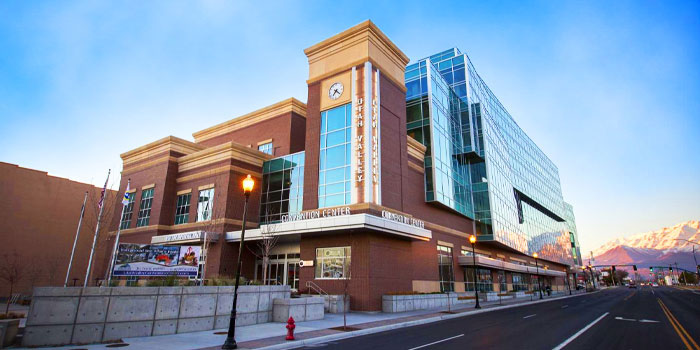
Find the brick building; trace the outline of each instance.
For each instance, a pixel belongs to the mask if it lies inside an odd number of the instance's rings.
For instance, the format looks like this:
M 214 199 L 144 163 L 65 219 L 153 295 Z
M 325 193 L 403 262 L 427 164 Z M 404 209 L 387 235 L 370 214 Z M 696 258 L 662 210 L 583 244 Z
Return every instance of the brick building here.
M 475 72 L 457 82 L 458 73 L 465 74 L 468 58 L 455 49 L 407 66 L 410 59 L 369 20 L 304 50 L 309 62 L 307 104 L 292 98 L 194 133 L 194 142 L 170 136 L 122 154 L 123 170 L 119 195 L 124 194 L 129 178 L 135 195 L 122 216 L 115 210 L 110 228 L 112 236 L 121 226 L 121 241 L 130 243 L 187 245 L 207 243 L 206 261 L 201 264 L 205 279 L 233 275 L 241 233 L 244 197 L 240 182 L 249 174 L 257 181 L 248 206 L 248 220 L 242 270 L 247 279 L 262 280 L 262 259 L 254 254 L 256 242 L 270 232 L 280 238 L 270 257 L 266 282 L 287 284 L 302 292 L 314 287 L 338 295 L 348 282 L 353 310 L 381 310 L 381 295 L 392 292 L 489 291 L 501 292 L 534 289 L 538 280 L 556 290 L 564 290 L 575 277 L 577 263 L 577 237 L 573 229 L 573 210 L 563 202 L 556 166 L 531 142 L 513 143 L 538 157 L 515 162 L 511 167 L 528 169 L 528 178 L 504 174 L 494 166 L 506 167 L 495 151 L 503 152 L 492 138 L 500 124 L 493 121 L 512 120 L 505 110 L 492 109 L 491 94 L 477 95 L 480 79 Z M 474 258 L 467 237 L 478 236 Z M 450 61 L 449 69 L 439 69 L 432 61 Z M 570 221 L 562 218 L 565 208 L 571 209 Z M 541 257 L 537 268 L 531 254 L 536 252 Z M 461 94 L 461 85 L 475 86 Z
M 98 203 L 102 189 L 91 185 L 49 175 L 45 172 L 21 167 L 13 164 L 0 162 L 0 209 L 0 241 L 2 245 L 0 257 L 6 265 L 16 254 L 22 268 L 21 279 L 15 288 L 14 293 L 30 294 L 32 287 L 43 286 L 63 286 L 85 194 L 88 191 L 88 199 L 76 249 L 74 261 L 69 278 L 69 285 L 75 283 L 81 286 L 84 280 L 98 215 Z M 93 272 L 91 280 L 105 277 L 94 272 L 104 273 L 105 267 L 100 265 L 106 258 L 102 255 L 107 245 L 107 224 L 100 229 Z M 107 222 L 111 218 L 116 199 L 116 191 L 108 190 L 103 222 Z M 6 297 L 10 286 L 3 282 L 0 286 L 0 296 Z

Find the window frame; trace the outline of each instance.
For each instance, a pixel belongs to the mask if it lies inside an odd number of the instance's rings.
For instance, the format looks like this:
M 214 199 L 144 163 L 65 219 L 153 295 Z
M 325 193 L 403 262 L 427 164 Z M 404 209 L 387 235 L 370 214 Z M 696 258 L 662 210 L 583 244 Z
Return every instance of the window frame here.
M 153 202 L 154 194 L 154 188 L 153 187 L 146 189 L 141 190 L 141 197 L 138 215 L 137 218 L 136 227 L 141 227 L 148 226 L 150 222 L 151 212 Z
M 188 192 L 178 195 L 177 194 L 176 203 L 176 210 L 175 214 L 174 225 L 184 224 L 189 222 L 189 213 L 191 205 L 191 198 L 192 192 Z M 183 198 L 185 196 L 187 197 L 186 201 L 186 205 L 181 203 L 180 198 Z M 184 218 L 184 221 L 178 220 Z
M 204 189 L 198 191 L 198 198 L 197 213 L 196 222 L 201 222 L 208 221 L 212 220 L 215 194 L 216 194 L 215 187 Z M 210 195 L 205 203 L 210 204 L 208 208 L 208 219 L 202 214 L 204 213 L 203 208 L 202 194 L 206 192 L 210 192 Z
M 351 260 L 352 253 L 351 250 L 351 246 L 337 246 L 335 247 L 320 247 L 316 248 L 314 279 L 323 280 L 342 280 L 351 279 Z M 342 277 L 324 277 L 324 267 L 326 263 L 326 260 L 334 260 L 337 259 L 342 259 Z M 343 251 L 343 256 L 325 256 L 322 252 L 327 250 L 331 250 L 336 249 Z

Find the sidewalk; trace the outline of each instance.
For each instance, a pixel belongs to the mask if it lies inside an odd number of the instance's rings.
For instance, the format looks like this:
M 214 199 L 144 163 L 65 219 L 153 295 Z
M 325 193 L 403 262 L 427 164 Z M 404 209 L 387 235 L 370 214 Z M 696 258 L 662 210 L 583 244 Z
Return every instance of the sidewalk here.
M 284 338 L 287 332 L 284 323 L 266 323 L 236 328 L 236 339 L 240 349 L 290 349 L 310 344 L 318 343 L 427 323 L 479 313 L 532 304 L 570 297 L 567 293 L 563 295 L 546 297 L 540 301 L 537 296 L 515 300 L 511 299 L 500 301 L 480 302 L 482 309 L 474 310 L 474 304 L 462 305 L 458 308 L 452 307 L 452 313 L 447 313 L 447 308 L 396 313 L 368 312 L 352 312 L 347 314 L 347 324 L 352 327 L 353 331 L 345 331 L 330 329 L 343 326 L 343 314 L 326 314 L 324 320 L 297 322 L 295 332 L 296 341 L 286 341 Z M 131 338 L 122 339 L 124 343 L 129 344 L 128 349 L 141 350 L 167 349 L 172 350 L 219 350 L 226 337 L 226 329 L 160 336 Z M 107 344 L 37 348 L 32 349 L 70 350 L 75 349 L 99 350 L 108 349 Z M 572 296 L 586 294 L 580 291 Z

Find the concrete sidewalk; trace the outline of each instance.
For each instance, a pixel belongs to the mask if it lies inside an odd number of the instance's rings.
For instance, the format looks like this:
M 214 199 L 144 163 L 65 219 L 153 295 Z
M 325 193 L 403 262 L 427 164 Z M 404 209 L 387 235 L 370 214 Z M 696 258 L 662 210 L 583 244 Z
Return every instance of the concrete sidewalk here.
M 567 293 L 566 295 L 546 297 L 541 301 L 537 297 L 485 302 L 480 302 L 482 309 L 474 310 L 474 304 L 462 305 L 458 308 L 452 307 L 452 313 L 446 313 L 447 308 L 396 313 L 368 312 L 352 312 L 347 314 L 347 324 L 357 330 L 345 331 L 330 329 L 343 326 L 343 314 L 326 314 L 324 320 L 297 322 L 295 332 L 296 341 L 286 341 L 284 338 L 287 332 L 284 323 L 266 323 L 240 327 L 236 328 L 236 339 L 240 349 L 289 349 L 306 345 L 389 330 L 474 314 L 570 297 Z M 122 341 L 128 345 L 128 349 L 141 350 L 166 349 L 171 350 L 209 350 L 220 349 L 226 337 L 226 329 L 148 337 L 126 338 Z M 37 348 L 31 349 L 62 350 L 85 349 L 89 350 L 108 349 L 107 344 L 95 344 L 90 345 Z M 574 296 L 586 294 L 580 292 Z

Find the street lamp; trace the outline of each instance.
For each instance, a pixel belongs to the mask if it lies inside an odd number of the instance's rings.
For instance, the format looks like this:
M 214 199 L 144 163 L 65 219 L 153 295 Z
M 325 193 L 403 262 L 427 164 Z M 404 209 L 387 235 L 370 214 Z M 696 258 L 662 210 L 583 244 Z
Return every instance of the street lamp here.
M 477 273 L 475 257 L 475 250 L 476 236 L 472 234 L 469 238 L 472 248 L 473 265 L 474 273 L 474 280 L 475 298 L 476 302 L 475 307 L 476 309 L 480 309 L 478 294 L 478 290 L 476 281 L 477 277 Z
M 236 269 L 234 294 L 230 318 L 230 322 L 226 340 L 221 349 L 237 349 L 237 344 L 235 340 L 235 325 L 236 319 L 237 297 L 237 291 L 239 286 L 241 259 L 243 250 L 246 224 L 247 206 L 249 197 L 254 187 L 254 181 L 251 177 L 251 175 L 247 175 L 247 177 L 242 181 L 242 185 L 245 197 L 242 224 L 241 237 L 239 247 L 239 252 L 236 265 Z
M 532 254 L 534 258 L 536 263 L 536 268 L 538 280 L 539 298 L 539 299 L 543 299 L 541 284 L 540 276 L 539 276 L 538 257 L 538 253 L 536 252 Z

